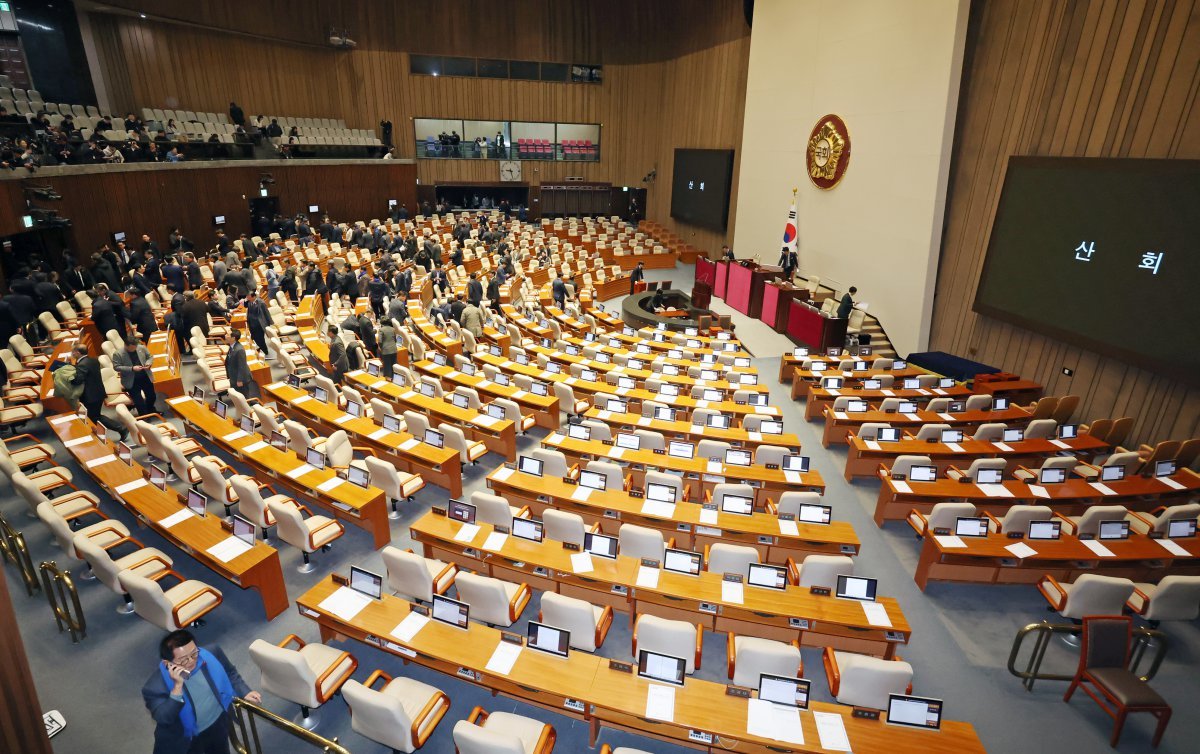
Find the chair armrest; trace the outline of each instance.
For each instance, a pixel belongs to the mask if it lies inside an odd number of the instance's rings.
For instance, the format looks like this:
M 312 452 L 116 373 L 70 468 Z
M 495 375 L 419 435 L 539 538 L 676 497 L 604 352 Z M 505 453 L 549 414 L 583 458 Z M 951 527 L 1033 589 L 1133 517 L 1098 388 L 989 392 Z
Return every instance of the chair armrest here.
M 1135 587 L 1131 596 L 1125 603 L 1130 610 L 1139 615 L 1145 615 L 1150 605 L 1150 597 L 1141 590 Z
M 1025 472 L 1027 474 L 1031 475 L 1035 478 L 1038 478 L 1038 473 L 1028 468 L 1023 465 L 1017 465 L 1017 471 Z
M 443 692 L 439 690 L 430 698 L 424 706 L 412 719 L 412 724 L 410 732 L 412 742 L 415 748 L 419 748 L 423 746 L 451 705 L 448 696 Z M 430 725 L 425 726 L 425 721 L 434 714 L 436 717 Z M 419 734 L 422 727 L 426 727 L 424 737 Z
M 153 562 L 158 562 L 164 566 L 164 570 L 159 573 L 162 574 L 170 570 L 172 564 L 166 560 L 163 556 L 152 554 L 128 567 L 126 570 L 130 570 L 135 568 L 139 568 Z
M 315 535 L 325 529 L 331 526 L 337 526 L 344 533 L 344 528 L 339 522 L 334 519 L 330 519 L 329 521 L 318 526 L 309 532 L 309 546 L 315 550 L 317 546 L 315 543 Z
M 312 516 L 311 512 L 308 507 L 304 505 L 297 502 L 293 501 L 295 508 L 301 512 L 303 516 Z
M 450 581 L 441 587 L 440 591 L 437 590 L 437 584 L 448 574 L 457 574 L 457 567 L 455 563 L 448 563 L 443 568 L 433 579 L 433 585 L 438 594 L 444 594 L 454 582 Z
M 787 577 L 788 583 L 798 586 L 800 574 L 800 567 L 791 556 L 786 558 L 785 564 L 787 571 Z
M 11 446 L 12 443 L 18 440 L 28 440 L 32 444 L 42 444 L 42 441 L 30 434 L 25 433 L 7 438 L 2 441 L 4 446 L 11 452 L 16 449 Z
M 376 669 L 363 684 L 367 688 L 371 688 L 375 682 L 381 678 L 385 679 L 385 685 L 393 680 L 394 678 L 380 669 Z
M 316 697 L 322 703 L 332 697 L 341 686 L 352 674 L 357 667 L 357 662 L 348 651 L 342 651 L 317 678 L 315 684 Z M 322 695 L 321 689 L 325 682 L 335 669 L 343 663 L 346 659 L 350 659 L 350 666 L 330 691 L 329 696 Z
M 611 605 L 605 605 L 602 611 L 601 617 L 596 627 L 594 642 L 597 648 L 602 645 L 612 624 L 614 614 Z M 539 612 L 539 621 L 541 620 Z
M 375 452 L 373 449 L 363 446 L 351 445 L 352 451 L 362 452 L 364 455 L 371 456 Z
M 511 621 L 515 622 L 521 614 L 531 598 L 531 592 L 528 584 L 522 583 L 518 587 L 510 601 L 509 608 L 509 616 Z
M 990 513 L 985 511 L 983 514 L 986 518 L 990 520 L 991 524 L 995 526 L 994 531 L 998 532 L 1002 530 L 1002 524 L 1001 520 L 997 519 L 994 515 Z
M 1084 466 L 1089 468 L 1098 473 L 1100 472 L 1100 467 L 1092 463 L 1080 460 L 1076 465 L 1079 466 Z
M 909 512 L 905 518 L 905 520 L 918 535 L 922 537 L 928 533 L 928 520 L 926 516 L 913 507 Z
M 825 647 L 823 654 L 823 662 L 825 669 L 830 692 L 836 698 L 840 690 L 840 670 L 837 665 L 833 647 Z
M 703 631 L 702 627 L 697 624 L 696 629 L 695 658 L 695 669 L 698 670 L 701 668 Z
M 183 608 L 200 598 L 207 595 L 216 596 L 217 602 L 204 612 L 196 616 L 197 619 L 202 615 L 214 609 L 223 601 L 221 595 L 217 590 L 210 586 L 205 585 L 204 588 L 191 595 L 176 605 L 172 609 L 172 620 L 176 625 L 180 625 L 179 615 Z
M 711 490 L 705 490 L 703 496 L 703 503 L 712 503 L 712 494 Z
M 1067 592 L 1062 586 L 1054 577 L 1047 574 L 1037 584 L 1037 588 L 1054 610 L 1060 611 L 1064 608 L 1067 598 Z M 1052 590 L 1054 594 L 1049 593 Z
M 295 634 L 290 634 L 276 645 L 281 648 L 286 648 L 290 643 L 295 642 L 298 646 L 298 648 L 303 648 L 307 644 Z
M 736 659 L 735 644 L 735 638 L 733 632 L 727 632 L 726 654 L 727 664 L 727 677 L 732 680 L 735 674 Z
M 633 480 L 631 476 L 625 478 L 623 484 L 622 488 L 624 492 L 628 493 L 631 489 Z
M 676 541 L 675 537 L 671 537 L 666 543 L 666 547 L 670 549 L 675 549 L 676 545 Z
M 1155 525 L 1154 520 L 1143 513 L 1135 511 L 1129 511 L 1126 518 L 1133 517 L 1132 527 L 1138 534 L 1146 534 L 1153 530 Z M 1140 530 L 1140 526 L 1145 526 L 1144 530 Z
M 568 477 L 574 479 L 579 479 L 580 468 L 579 464 L 573 464 L 568 470 Z
M 965 473 L 954 464 L 949 464 L 946 469 L 946 477 L 950 479 L 950 472 L 952 471 L 960 475 L 965 475 Z
M 881 479 L 890 476 L 890 470 L 882 462 L 878 466 L 877 473 Z
M 681 501 L 687 501 L 691 499 L 690 492 L 690 484 L 684 486 L 681 497 Z
M 613 754 L 613 748 L 608 744 L 603 744 L 599 753 L 600 754 Z
M 534 754 L 549 754 L 553 749 L 556 739 L 556 733 L 553 727 L 549 724 L 545 724 L 533 750 Z
M 472 710 L 467 719 L 468 723 L 479 725 L 487 720 L 488 714 L 482 707 L 477 705 Z
M 106 551 L 115 546 L 123 542 L 125 538 L 120 529 L 113 525 L 108 525 L 88 534 L 88 539 L 95 539 L 106 534 L 115 534 L 119 537 L 115 542 L 103 547 Z
M 1069 534 L 1075 534 L 1078 529 L 1077 523 L 1073 521 L 1059 512 L 1056 511 L 1052 513 L 1052 517 L 1060 519 L 1062 522 L 1062 528 L 1067 529 Z

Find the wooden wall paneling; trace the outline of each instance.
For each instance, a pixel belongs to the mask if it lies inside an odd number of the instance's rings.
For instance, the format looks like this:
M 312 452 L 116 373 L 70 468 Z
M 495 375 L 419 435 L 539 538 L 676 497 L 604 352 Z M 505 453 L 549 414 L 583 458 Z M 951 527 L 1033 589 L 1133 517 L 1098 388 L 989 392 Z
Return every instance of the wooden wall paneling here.
M 974 313 L 971 308 L 1009 155 L 1181 158 L 1200 159 L 1200 130 L 1196 104 L 1200 87 L 1200 5 L 1194 0 L 1155 0 L 1042 3 L 1031 0 L 975 3 L 972 8 L 972 63 L 965 71 L 931 334 L 931 348 L 962 354 L 1042 382 L 1051 394 L 1080 394 L 1079 420 L 1133 415 L 1132 443 L 1200 435 L 1200 389 L 1100 354 Z M 1130 316 L 1142 316 L 1139 302 L 1129 302 Z M 1074 369 L 1072 378 L 1060 374 L 1063 366 Z
M 41 708 L 16 618 L 6 573 L 0 573 L 0 656 L 4 656 L 4 662 L 0 662 L 0 751 L 28 754 L 51 754 L 52 750 L 41 717 Z

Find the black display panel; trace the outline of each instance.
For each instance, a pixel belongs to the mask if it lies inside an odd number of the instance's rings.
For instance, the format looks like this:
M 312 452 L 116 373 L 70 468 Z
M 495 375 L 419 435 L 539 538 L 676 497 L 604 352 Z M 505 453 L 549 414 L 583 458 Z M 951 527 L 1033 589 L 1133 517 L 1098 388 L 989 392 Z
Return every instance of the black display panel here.
M 674 154 L 674 161 L 671 204 L 671 217 L 687 223 L 716 230 L 726 230 L 732 178 L 734 155 L 733 150 L 701 149 L 677 149 Z
M 973 307 L 977 312 L 1194 383 L 1200 383 L 1200 297 L 1195 289 L 1200 273 L 1200 160 L 1183 160 L 1011 157 Z

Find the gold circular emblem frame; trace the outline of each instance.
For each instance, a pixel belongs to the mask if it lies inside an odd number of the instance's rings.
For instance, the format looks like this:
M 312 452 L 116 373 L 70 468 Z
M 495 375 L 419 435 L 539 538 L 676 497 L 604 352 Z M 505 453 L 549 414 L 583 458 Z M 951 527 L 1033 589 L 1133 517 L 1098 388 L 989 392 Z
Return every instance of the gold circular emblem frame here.
M 829 190 L 837 186 L 846 173 L 850 159 L 851 143 L 847 127 L 840 117 L 832 113 L 820 118 L 810 134 L 806 151 L 806 166 L 810 179 L 815 186 L 823 190 Z

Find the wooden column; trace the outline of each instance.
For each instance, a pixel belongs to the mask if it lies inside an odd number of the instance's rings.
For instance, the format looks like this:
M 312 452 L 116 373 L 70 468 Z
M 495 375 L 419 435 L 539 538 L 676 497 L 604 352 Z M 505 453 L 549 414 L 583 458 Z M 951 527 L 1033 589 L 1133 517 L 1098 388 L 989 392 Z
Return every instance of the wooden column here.
M 0 664 L 0 751 L 34 754 L 53 754 L 41 718 L 42 712 L 15 617 L 14 609 L 6 577 L 0 573 L 0 657 L 5 658 Z

